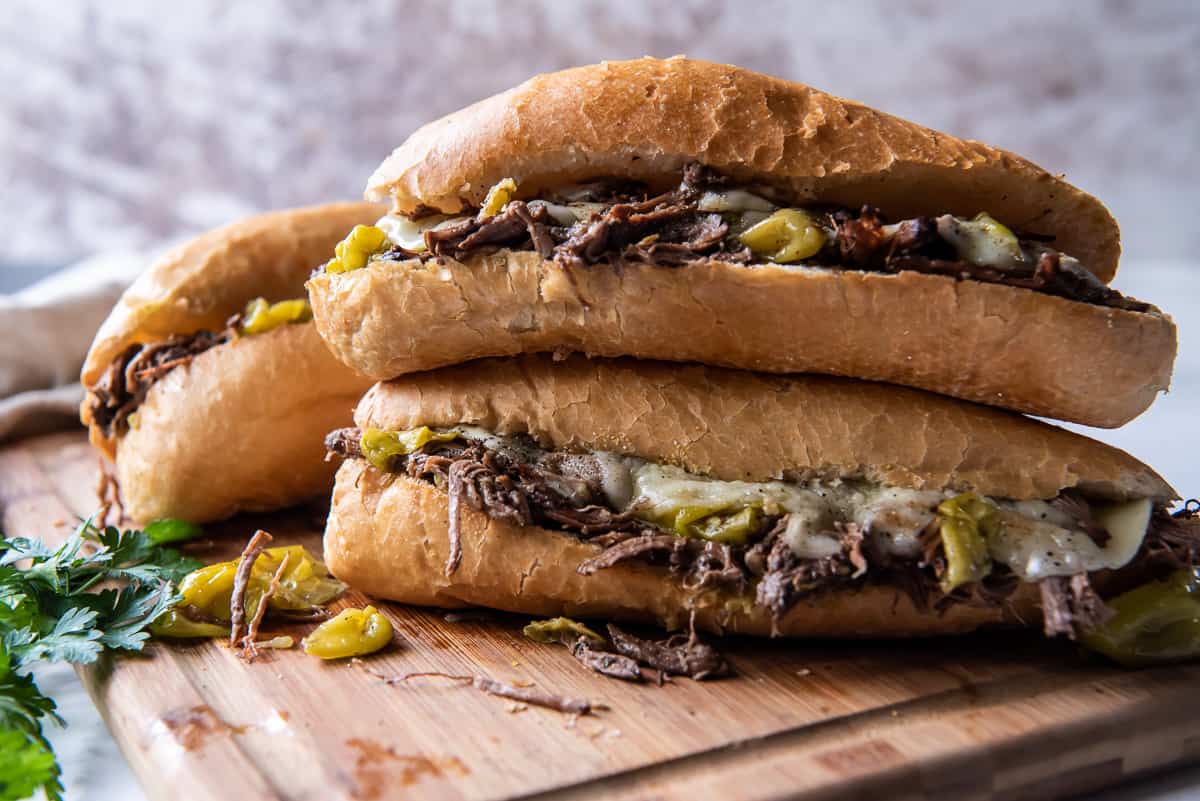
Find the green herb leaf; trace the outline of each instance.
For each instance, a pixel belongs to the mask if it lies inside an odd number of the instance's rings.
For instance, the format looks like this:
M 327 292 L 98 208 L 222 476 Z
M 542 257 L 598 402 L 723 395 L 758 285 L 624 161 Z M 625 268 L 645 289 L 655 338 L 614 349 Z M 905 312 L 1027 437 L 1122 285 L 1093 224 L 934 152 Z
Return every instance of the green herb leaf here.
M 62 786 L 60 780 L 60 769 L 49 743 L 43 738 L 27 734 L 15 729 L 0 729 L 0 801 L 20 801 L 33 795 L 39 788 L 43 789 L 47 798 L 56 801 L 61 800 Z
M 202 537 L 206 534 L 201 527 L 185 520 L 167 518 L 154 521 L 145 526 L 144 533 L 156 544 L 166 544 L 186 541 Z
M 138 651 L 144 647 L 150 624 L 179 600 L 175 584 L 202 563 L 166 547 L 145 531 L 98 528 L 87 521 L 58 549 L 28 538 L 0 539 L 0 801 L 23 799 L 41 788 L 51 801 L 61 799 L 60 770 L 42 728 L 45 719 L 62 724 L 52 700 L 42 695 L 23 667 L 37 661 L 93 662 L 106 650 Z M 115 582 L 121 586 L 99 589 L 101 582 Z M 30 562 L 23 570 L 16 564 Z

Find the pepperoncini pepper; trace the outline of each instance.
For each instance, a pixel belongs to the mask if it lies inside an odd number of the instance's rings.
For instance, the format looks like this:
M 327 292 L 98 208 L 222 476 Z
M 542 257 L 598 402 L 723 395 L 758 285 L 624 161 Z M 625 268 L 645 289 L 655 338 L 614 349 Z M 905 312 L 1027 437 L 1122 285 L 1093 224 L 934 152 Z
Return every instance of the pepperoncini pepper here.
M 230 630 L 228 625 L 194 621 L 188 618 L 177 609 L 171 609 L 153 622 L 150 627 L 150 633 L 156 637 L 189 638 L 223 638 L 228 636 Z
M 524 636 L 536 642 L 547 644 L 560 643 L 570 646 L 580 637 L 598 643 L 606 643 L 605 638 L 587 626 L 564 616 L 550 619 L 530 622 L 523 629 Z
M 1109 620 L 1080 637 L 1082 644 L 1126 667 L 1137 667 L 1181 661 L 1200 657 L 1200 567 L 1176 571 L 1165 580 L 1147 583 L 1107 601 L 1114 614 Z
M 749 506 L 736 513 L 721 515 L 712 515 L 691 526 L 689 530 L 695 536 L 710 541 L 734 545 L 744 544 L 750 535 L 760 528 L 761 517 L 758 507 Z
M 387 431 L 371 428 L 365 429 L 360 438 L 360 449 L 363 455 L 374 467 L 385 472 L 389 470 L 395 458 L 411 454 L 430 442 L 449 442 L 461 437 L 456 431 L 437 432 L 425 426 L 413 429 L 398 431 Z
M 252 335 L 266 332 L 287 324 L 307 322 L 312 319 L 312 309 L 307 299 L 298 299 L 281 301 L 270 305 L 265 298 L 259 297 L 249 302 L 245 308 L 239 330 L 243 335 Z
M 742 232 L 737 238 L 756 255 L 777 263 L 790 263 L 813 257 L 820 252 L 826 241 L 826 235 L 811 215 L 801 209 L 786 208 L 775 211 L 768 217 Z
M 324 659 L 336 659 L 370 654 L 383 648 L 391 642 L 394 631 L 389 620 L 372 605 L 361 609 L 347 608 L 331 619 L 323 623 L 301 642 L 305 653 Z
M 268 548 L 255 560 L 246 589 L 245 606 L 247 618 L 253 617 L 268 586 L 286 555 L 288 560 L 275 593 L 268 601 L 268 610 L 309 611 L 331 601 L 345 589 L 345 585 L 331 576 L 323 564 L 310 555 L 302 545 Z M 179 591 L 182 599 L 177 606 L 156 620 L 151 629 L 156 636 L 177 637 L 207 637 L 227 635 L 234 579 L 239 563 L 235 560 L 212 564 L 191 572 L 180 582 Z
M 986 537 L 995 532 L 1000 524 L 995 506 L 973 493 L 965 493 L 943 501 L 938 507 L 940 533 L 946 560 L 946 570 L 940 581 L 943 592 L 949 593 L 962 584 L 979 581 L 990 573 L 991 563 Z
M 485 218 L 494 216 L 502 212 L 511 199 L 517 188 L 515 181 L 511 178 L 504 178 L 492 187 L 489 191 L 481 208 L 480 216 Z
M 642 517 L 681 537 L 694 538 L 734 545 L 744 544 L 751 534 L 757 531 L 761 523 L 761 509 L 756 506 L 747 506 L 739 509 L 722 506 L 684 505 L 653 514 L 647 514 Z
M 348 235 L 335 248 L 335 257 L 324 265 L 325 273 L 336 274 L 359 269 L 365 267 L 370 257 L 383 249 L 388 240 L 385 231 L 375 226 L 356 225 Z

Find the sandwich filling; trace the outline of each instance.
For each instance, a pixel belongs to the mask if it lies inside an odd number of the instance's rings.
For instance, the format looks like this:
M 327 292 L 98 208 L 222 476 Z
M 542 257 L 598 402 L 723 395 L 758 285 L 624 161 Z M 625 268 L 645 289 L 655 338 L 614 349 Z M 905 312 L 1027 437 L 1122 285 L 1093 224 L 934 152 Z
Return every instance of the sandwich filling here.
M 555 530 L 597 546 L 596 553 L 577 566 L 578 573 L 591 576 L 628 561 L 666 566 L 690 591 L 719 594 L 731 610 L 748 604 L 766 609 L 777 623 L 800 601 L 834 590 L 850 590 L 870 584 L 890 586 L 907 595 L 918 609 L 937 613 L 957 603 L 1001 607 L 1021 583 L 1036 583 L 1041 596 L 1047 636 L 1065 635 L 1101 650 L 1112 621 L 1144 613 L 1144 603 L 1123 611 L 1120 597 L 1104 601 L 1096 587 L 1127 589 L 1131 578 L 1137 581 L 1168 579 L 1158 595 L 1177 600 L 1172 625 L 1185 621 L 1169 640 L 1173 647 L 1200 651 L 1200 590 L 1193 577 L 1200 560 L 1200 518 L 1189 508 L 1173 516 L 1144 498 L 1114 503 L 1067 491 L 1050 500 L 1014 500 L 947 491 L 916 490 L 857 479 L 720 481 L 628 455 L 547 450 L 524 436 L 500 436 L 468 425 L 445 429 L 420 428 L 403 431 L 340 429 L 326 439 L 328 450 L 344 458 L 365 459 L 377 470 L 429 483 L 448 493 L 450 555 L 445 569 L 452 574 L 460 564 L 459 514 L 464 505 L 500 521 Z M 1109 648 L 1121 659 L 1133 640 Z M 1137 625 L 1125 637 L 1141 637 Z
M 1032 234 L 1018 235 L 985 213 L 970 219 L 948 214 L 910 218 L 890 224 L 877 208 L 793 207 L 765 187 L 738 186 L 713 171 L 694 163 L 683 171 L 678 189 L 657 195 L 631 182 L 601 181 L 564 188 L 545 198 L 516 200 L 517 184 L 509 178 L 494 186 L 480 209 L 454 217 L 422 211 L 410 217 L 387 215 L 374 226 L 358 226 L 337 248 L 335 257 L 322 268 L 332 274 L 363 268 L 372 261 L 443 258 L 464 259 L 474 254 L 500 249 L 533 251 L 566 267 L 582 267 L 621 261 L 679 268 L 706 259 L 751 266 L 771 263 L 795 270 L 852 270 L 891 274 L 910 271 L 1025 288 L 1081 302 L 1138 312 L 1153 311 L 1153 307 L 1110 289 L 1072 257 L 1054 249 L 1047 238 Z
M 233 341 L 240 337 L 261 334 L 284 325 L 307 322 L 313 318 L 307 299 L 285 300 L 273 304 L 260 297 L 249 302 L 244 311 L 231 317 L 221 331 L 201 330 L 186 334 L 178 334 L 156 342 L 131 344 L 112 361 L 96 383 L 88 387 L 85 402 L 89 419 L 108 437 L 121 436 L 137 423 L 136 411 L 154 384 L 176 368 L 187 364 L 206 351 Z

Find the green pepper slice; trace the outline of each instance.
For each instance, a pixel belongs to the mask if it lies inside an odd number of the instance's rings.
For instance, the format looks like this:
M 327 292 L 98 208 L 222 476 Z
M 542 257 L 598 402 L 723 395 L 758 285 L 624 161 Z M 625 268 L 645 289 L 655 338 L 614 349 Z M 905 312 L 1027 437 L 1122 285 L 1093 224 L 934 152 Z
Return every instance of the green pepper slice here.
M 585 625 L 569 618 L 563 617 L 558 617 L 550 619 L 530 622 L 523 629 L 524 636 L 536 642 L 547 644 L 560 643 L 570 646 L 580 637 L 598 643 L 606 643 L 605 638 Z
M 388 431 L 372 428 L 365 429 L 360 438 L 360 449 L 363 455 L 373 466 L 382 471 L 389 471 L 395 458 L 411 454 L 430 442 L 448 442 L 461 438 L 455 431 L 438 432 L 424 426 L 413 429 L 398 431 Z
M 1102 654 L 1125 667 L 1138 667 L 1184 661 L 1200 657 L 1200 567 L 1176 571 L 1165 580 L 1147 583 L 1106 602 L 1115 614 L 1108 621 L 1083 635 L 1081 641 L 1085 647 Z
M 307 322 L 312 319 L 312 309 L 307 299 L 298 299 L 281 301 L 270 305 L 265 298 L 259 297 L 249 302 L 244 310 L 240 330 L 243 335 L 252 335 L 264 333 L 287 324 Z
M 986 537 L 995 532 L 1000 524 L 996 507 L 974 493 L 965 493 L 943 501 L 938 507 L 940 533 L 947 564 L 945 574 L 940 578 L 941 589 L 947 593 L 966 583 L 979 581 L 991 572 L 991 563 Z

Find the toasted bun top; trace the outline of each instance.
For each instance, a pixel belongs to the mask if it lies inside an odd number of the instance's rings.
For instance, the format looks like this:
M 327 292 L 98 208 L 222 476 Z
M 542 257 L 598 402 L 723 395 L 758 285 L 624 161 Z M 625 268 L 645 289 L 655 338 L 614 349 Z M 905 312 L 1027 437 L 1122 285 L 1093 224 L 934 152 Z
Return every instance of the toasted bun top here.
M 1101 202 L 1019 156 L 978 142 L 962 140 L 805 86 L 734 67 L 679 57 L 609 62 L 542 75 L 422 127 L 390 155 L 369 179 L 366 196 L 378 200 L 392 196 L 396 210 L 407 213 L 422 205 L 449 212 L 480 205 L 488 189 L 503 177 L 515 177 L 523 197 L 547 187 L 605 176 L 634 178 L 658 186 L 678 180 L 678 170 L 696 160 L 742 182 L 772 185 L 796 202 L 830 203 L 854 207 L 870 202 L 892 218 L 948 212 L 968 216 L 984 211 L 1017 230 L 1054 237 L 1055 247 L 1074 256 L 1105 282 L 1114 276 L 1120 251 L 1118 226 Z
M 420 426 L 476 425 L 501 434 L 528 433 L 545 446 L 559 449 L 612 451 L 666 463 L 725 480 L 860 478 L 913 489 L 971 489 L 997 498 L 1053 498 L 1061 489 L 1076 488 L 1101 498 L 1151 497 L 1165 502 L 1176 494 L 1154 471 L 1122 451 L 1065 430 L 1018 415 L 915 390 L 848 379 L 814 376 L 781 377 L 715 368 L 628 360 L 605 360 L 574 356 L 561 361 L 545 355 L 479 361 L 377 384 L 363 398 L 354 414 L 358 426 L 398 430 Z
M 132 343 L 155 341 L 174 334 L 221 328 L 232 314 L 242 310 L 249 300 L 261 296 L 272 302 L 305 296 L 304 284 L 312 270 L 331 257 L 335 246 L 355 224 L 375 222 L 382 212 L 381 206 L 362 202 L 334 204 L 275 212 L 251 217 L 208 232 L 164 254 L 127 289 L 97 333 L 82 370 L 81 380 L 86 387 L 94 384 L 111 361 Z

